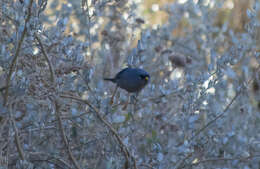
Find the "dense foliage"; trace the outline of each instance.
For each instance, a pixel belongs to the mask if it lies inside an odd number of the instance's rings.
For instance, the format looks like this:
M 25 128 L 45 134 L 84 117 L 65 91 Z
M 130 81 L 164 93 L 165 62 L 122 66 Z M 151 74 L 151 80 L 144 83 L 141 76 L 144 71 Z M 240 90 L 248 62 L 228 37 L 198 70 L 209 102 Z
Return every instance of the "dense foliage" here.
M 152 5 L 151 10 L 139 1 L 117 0 L 84 0 L 80 1 L 68 0 L 61 1 L 53 0 L 1 0 L 0 5 L 0 154 L 0 169 L 9 168 L 59 168 L 106 169 L 126 168 L 143 169 L 147 168 L 166 169 L 194 168 L 198 169 L 219 168 L 227 168 L 260 169 L 260 164 L 260 10 L 260 1 L 191 0 Z M 125 111 L 121 108 L 128 99 L 126 91 L 118 89 L 113 105 L 109 103 L 115 86 L 111 83 L 103 81 L 103 77 L 112 77 L 125 66 L 140 67 L 149 72 L 151 77 L 149 84 L 136 96 L 131 96 L 130 103 Z M 151 23 L 154 17 L 149 20 L 147 16 L 153 16 L 158 10 L 165 16 L 162 24 Z

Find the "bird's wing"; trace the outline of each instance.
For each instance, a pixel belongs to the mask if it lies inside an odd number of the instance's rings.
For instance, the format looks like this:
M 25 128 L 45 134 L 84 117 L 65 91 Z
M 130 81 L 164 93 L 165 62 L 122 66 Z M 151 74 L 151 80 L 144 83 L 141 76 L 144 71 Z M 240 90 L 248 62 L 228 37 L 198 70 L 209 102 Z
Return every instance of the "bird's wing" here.
M 115 78 L 116 79 L 120 78 L 124 72 L 128 69 L 130 68 L 126 68 L 122 70 L 118 73 L 117 74 Z

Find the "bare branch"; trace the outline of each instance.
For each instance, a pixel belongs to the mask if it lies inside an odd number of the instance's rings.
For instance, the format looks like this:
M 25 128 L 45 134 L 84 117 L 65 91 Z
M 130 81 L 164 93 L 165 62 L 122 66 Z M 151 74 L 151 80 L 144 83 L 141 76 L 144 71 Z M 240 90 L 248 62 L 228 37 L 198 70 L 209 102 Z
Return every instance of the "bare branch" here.
M 71 99 L 76 100 L 80 102 L 82 102 L 89 106 L 96 114 L 98 118 L 105 126 L 109 128 L 109 129 L 115 137 L 119 143 L 120 146 L 122 151 L 124 154 L 126 160 L 126 164 L 128 167 L 125 168 L 127 168 L 129 167 L 130 162 L 129 159 L 129 155 L 133 160 L 134 164 L 134 168 L 137 168 L 135 159 L 134 157 L 130 155 L 129 151 L 126 146 L 123 142 L 121 138 L 114 128 L 112 127 L 110 123 L 105 120 L 101 115 L 100 111 L 94 106 L 86 100 L 84 100 L 80 98 L 72 96 L 61 95 L 61 97 Z
M 19 137 L 19 132 L 16 126 L 16 125 L 15 121 L 12 117 L 11 120 L 15 133 L 15 141 L 16 147 L 18 151 L 19 155 L 22 160 L 25 160 L 25 156 L 23 150 Z
M 15 54 L 10 67 L 6 81 L 6 88 L 3 101 L 3 105 L 6 105 L 8 100 L 8 95 L 10 84 L 11 76 L 14 71 L 14 66 L 15 68 L 16 61 L 19 55 L 22 44 L 25 37 L 25 35 L 27 31 L 27 25 L 30 19 L 31 15 L 31 11 L 33 0 L 30 0 L 30 2 L 28 8 L 28 13 L 27 17 L 25 21 L 24 29 L 21 36 L 20 41 L 19 39 L 17 47 L 15 53 Z
M 231 158 L 214 158 L 202 160 L 195 163 L 191 164 L 191 166 L 195 166 L 200 164 L 203 163 L 213 162 L 224 161 L 234 161 L 232 160 L 246 161 L 251 160 L 255 158 L 260 158 L 260 155 L 251 155 L 247 157 L 239 157 L 235 158 L 237 157 Z
M 75 168 L 79 169 L 81 168 L 77 161 L 73 155 L 68 141 L 63 127 L 62 125 L 62 121 L 60 113 L 60 107 L 58 102 L 57 99 L 54 101 L 55 105 L 56 117 L 58 119 L 58 123 L 60 130 L 60 134 L 61 132 L 62 139 L 64 143 L 66 148 L 69 155 L 69 157 L 73 164 Z
M 49 58 L 47 53 L 41 41 L 41 40 L 37 34 L 35 32 L 35 37 L 39 44 L 41 48 L 43 54 L 48 64 L 51 76 L 51 80 L 53 84 L 55 81 L 55 77 L 54 70 Z
M 242 85 L 239 90 L 231 100 L 227 106 L 225 108 L 222 113 L 221 113 L 215 118 L 209 122 L 203 127 L 196 132 L 190 139 L 187 139 L 190 141 L 194 139 L 196 137 L 203 131 L 207 128 L 212 124 L 218 120 L 220 118 L 228 111 L 230 107 L 242 92 L 242 88 L 243 90 Z M 252 77 L 247 83 L 248 86 L 252 81 L 254 78 Z M 258 72 L 260 68 L 260 67 L 259 65 L 256 72 Z

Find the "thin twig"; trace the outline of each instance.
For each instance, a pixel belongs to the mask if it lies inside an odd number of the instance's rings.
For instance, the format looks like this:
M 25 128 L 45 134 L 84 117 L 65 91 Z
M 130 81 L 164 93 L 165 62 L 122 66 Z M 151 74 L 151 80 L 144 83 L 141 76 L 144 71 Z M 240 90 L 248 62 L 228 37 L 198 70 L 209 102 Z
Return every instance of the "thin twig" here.
M 209 126 L 219 119 L 220 118 L 228 111 L 230 107 L 241 93 L 242 93 L 242 89 L 243 89 L 241 86 L 239 90 L 231 100 L 227 106 L 225 108 L 222 113 L 221 113 L 215 118 L 209 122 L 203 127 L 196 132 L 190 139 L 187 139 L 190 141 L 194 139 L 196 137 Z M 252 82 L 254 78 L 252 77 L 247 83 L 248 85 Z M 258 66 L 258 69 L 257 67 L 256 72 L 258 72 L 260 68 L 260 66 Z
M 216 121 L 223 116 L 234 102 L 241 93 L 241 90 L 237 92 L 235 96 L 234 96 L 230 102 L 225 108 L 223 112 L 221 113 L 215 118 L 209 122 L 195 133 L 192 137 L 187 140 L 191 141 L 192 140 L 196 137 L 203 131 Z
M 58 121 L 59 128 L 61 133 L 61 136 L 66 148 L 69 155 L 69 157 L 73 164 L 75 168 L 80 169 L 82 169 L 81 168 L 73 154 L 71 150 L 71 148 L 68 141 L 62 124 L 62 120 L 60 111 L 60 107 L 58 102 L 58 98 L 55 98 L 54 102 L 55 106 L 56 117 Z M 55 80 L 55 75 L 54 70 L 47 53 L 41 41 L 41 40 L 37 34 L 35 33 L 34 35 L 40 46 L 43 54 L 48 64 L 51 76 L 51 81 L 54 86 Z
M 24 30 L 23 31 L 20 39 L 18 42 L 17 48 L 16 49 L 15 54 L 10 67 L 6 81 L 6 88 L 3 100 L 3 105 L 7 106 L 6 105 L 8 100 L 8 94 L 10 85 L 11 77 L 12 73 L 14 72 L 14 68 L 18 57 L 20 52 L 21 47 L 27 31 L 27 25 L 30 19 L 31 15 L 31 11 L 33 0 L 30 0 L 30 2 L 28 8 L 28 14 L 26 19 L 25 20 Z M 19 155 L 22 160 L 25 160 L 25 156 L 20 142 L 18 128 L 17 130 L 16 124 L 13 118 L 11 116 L 11 120 L 15 133 L 15 141 L 16 145 Z
M 139 165 L 142 166 L 143 166 L 150 169 L 155 169 L 152 165 L 143 163 Z
M 88 29 L 87 27 L 88 35 L 88 39 L 89 43 L 88 47 L 89 53 L 91 50 L 92 42 L 91 38 L 90 27 L 91 21 L 91 17 L 89 12 L 90 8 L 87 0 L 83 0 L 82 3 L 82 8 L 83 12 L 87 15 Z M 91 55 L 91 60 L 93 60 L 93 55 Z M 87 9 L 85 11 L 85 4 L 86 6 Z
M 58 122 L 62 138 L 63 141 L 68 152 L 70 160 L 71 160 L 75 168 L 79 169 L 81 168 L 73 155 L 68 141 L 63 127 L 62 125 L 62 121 L 60 113 L 60 106 L 57 100 L 57 98 L 54 102 L 55 105 L 56 117 L 58 120 Z
M 229 109 L 230 107 L 241 93 L 243 88 L 240 88 L 240 89 L 231 100 L 227 106 L 225 108 L 221 114 L 220 114 L 214 119 L 209 122 L 203 127 L 196 132 L 192 137 L 188 139 L 190 141 L 194 139 L 196 137 L 203 131 L 217 120 L 223 116 Z M 184 168 L 184 164 L 185 160 L 189 158 L 190 156 L 191 158 L 192 153 L 188 154 L 184 159 L 182 159 L 180 163 L 177 164 L 180 164 L 175 167 L 177 169 Z M 247 87 L 252 82 L 254 78 L 252 77 L 247 83 Z M 257 73 L 260 69 L 260 64 L 256 70 Z
M 28 152 L 28 158 L 30 162 L 46 162 L 54 165 L 58 168 L 67 169 L 72 169 L 73 167 L 73 166 L 69 164 L 61 157 L 55 154 L 55 155 L 50 153 L 38 152 Z M 17 160 L 17 155 L 15 154 L 13 154 L 9 156 L 9 166 L 14 166 L 16 164 Z
M 178 162 L 176 166 L 175 165 L 174 169 L 179 169 L 184 168 L 184 162 L 193 155 L 191 154 L 193 153 L 189 153 L 188 155 Z
M 51 80 L 53 83 L 55 78 L 54 77 L 55 73 L 54 75 L 54 70 L 49 58 L 47 53 L 41 41 L 41 40 L 37 34 L 35 32 L 34 36 L 35 34 L 35 37 L 39 44 L 42 52 L 48 64 L 51 76 Z
M 15 135 L 15 142 L 19 155 L 22 160 L 25 160 L 25 156 L 23 151 L 19 137 L 19 133 L 17 128 L 16 125 L 15 121 L 11 116 L 11 121 L 14 129 Z
M 115 137 L 119 143 L 120 147 L 124 154 L 126 160 L 126 164 L 129 168 L 130 161 L 129 160 L 129 155 L 132 159 L 134 164 L 134 168 L 137 169 L 136 162 L 135 158 L 134 157 L 130 155 L 129 151 L 126 146 L 123 142 L 121 138 L 114 128 L 112 127 L 110 123 L 105 120 L 101 115 L 100 111 L 94 106 L 86 100 L 84 100 L 80 98 L 72 96 L 61 95 L 61 97 L 76 100 L 82 102 L 89 106 L 96 114 L 99 120 L 106 126 L 107 126 L 112 133 Z
M 19 39 L 17 47 L 15 53 L 15 54 L 10 67 L 6 81 L 6 88 L 3 100 L 3 105 L 6 105 L 8 100 L 8 95 L 10 84 L 12 73 L 14 72 L 14 68 L 18 57 L 20 52 L 21 47 L 25 37 L 25 35 L 27 31 L 27 25 L 30 19 L 31 15 L 31 11 L 33 0 L 30 0 L 30 2 L 28 8 L 28 14 L 26 20 L 25 18 L 25 23 L 23 32 L 22 32 L 20 40 Z
M 4 86 L 0 88 L 0 92 L 4 91 L 4 90 L 8 87 Z
M 214 158 L 202 160 L 195 163 L 191 164 L 191 166 L 195 166 L 200 164 L 203 163 L 212 162 L 225 161 L 229 161 L 236 160 L 243 161 L 250 160 L 254 158 L 260 158 L 260 155 L 251 155 L 247 157 L 228 158 Z

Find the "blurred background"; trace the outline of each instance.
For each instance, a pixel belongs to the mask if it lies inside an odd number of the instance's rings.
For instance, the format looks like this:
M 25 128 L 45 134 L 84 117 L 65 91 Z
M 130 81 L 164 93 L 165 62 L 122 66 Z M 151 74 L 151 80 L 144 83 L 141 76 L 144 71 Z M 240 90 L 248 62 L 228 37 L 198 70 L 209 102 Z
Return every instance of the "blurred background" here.
M 260 169 L 260 75 L 259 71 L 260 55 L 260 0 L 99 0 L 1 0 L 0 5 L 0 158 L 0 167 L 5 168 L 72 168 L 97 169 L 136 168 L 140 169 L 223 168 Z M 103 81 L 103 77 L 112 77 L 122 69 L 129 66 L 145 69 L 151 76 L 150 83 L 137 95 L 137 101 L 132 97 L 126 110 L 121 109 L 128 98 L 127 92 L 121 89 L 117 91 L 114 102 L 110 105 L 110 99 L 115 88 L 114 84 Z

